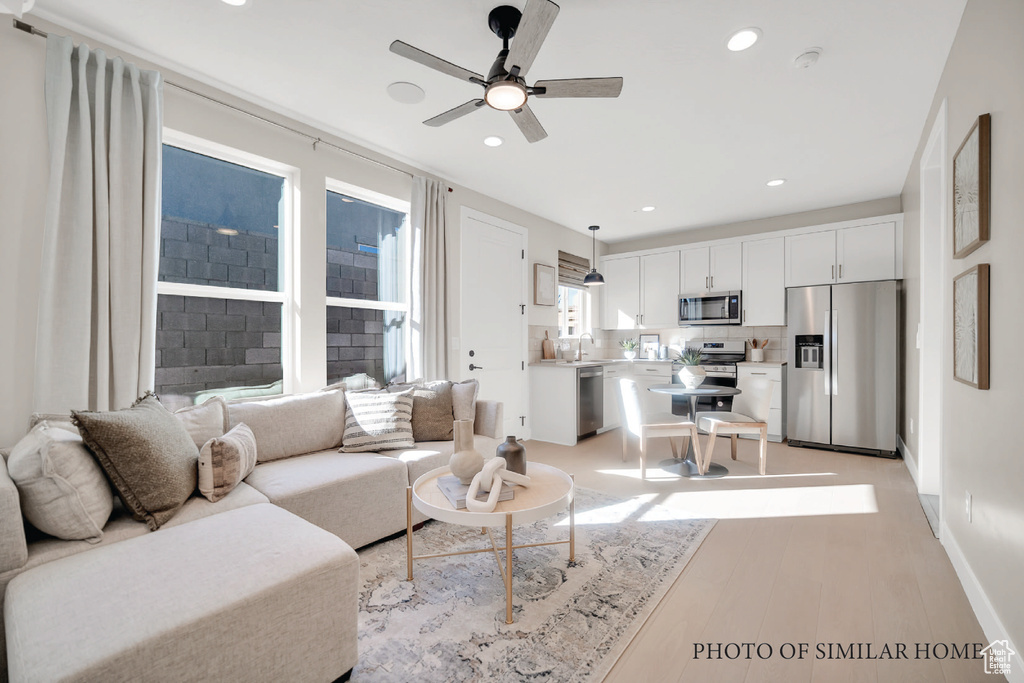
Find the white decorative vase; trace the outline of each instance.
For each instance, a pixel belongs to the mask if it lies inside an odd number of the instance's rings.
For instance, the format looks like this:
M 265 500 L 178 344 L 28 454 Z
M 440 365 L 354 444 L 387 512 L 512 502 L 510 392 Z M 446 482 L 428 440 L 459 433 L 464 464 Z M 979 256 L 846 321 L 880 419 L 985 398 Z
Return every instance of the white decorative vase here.
M 479 452 L 475 451 L 473 435 L 474 420 L 455 420 L 453 424 L 454 440 L 454 452 L 449 461 L 449 468 L 453 475 L 457 477 L 462 484 L 468 486 L 472 481 L 474 476 L 482 470 L 484 465 L 484 458 Z
M 706 372 L 703 367 L 696 365 L 685 365 L 679 370 L 678 375 L 683 384 L 689 389 L 694 389 L 700 386 L 706 378 Z
M 635 359 L 637 355 L 636 351 L 624 351 L 624 357 L 628 360 L 633 360 Z

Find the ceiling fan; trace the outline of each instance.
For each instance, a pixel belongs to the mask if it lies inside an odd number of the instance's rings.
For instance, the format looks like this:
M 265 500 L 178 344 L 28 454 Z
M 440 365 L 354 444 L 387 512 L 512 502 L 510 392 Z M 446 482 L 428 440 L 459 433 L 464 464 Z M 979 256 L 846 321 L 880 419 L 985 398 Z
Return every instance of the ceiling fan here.
M 389 45 L 392 52 L 438 71 L 481 86 L 485 89 L 483 99 L 474 99 L 425 121 L 428 126 L 439 127 L 487 105 L 498 110 L 507 111 L 530 143 L 544 139 L 548 135 L 526 102 L 530 95 L 542 98 L 615 98 L 620 94 L 623 83 L 622 77 L 549 80 L 538 81 L 531 87 L 526 84 L 525 75 L 534 61 L 559 11 L 558 5 L 548 0 L 527 0 L 524 11 L 504 4 L 495 8 L 488 15 L 489 28 L 504 42 L 486 77 L 451 63 L 399 40 Z

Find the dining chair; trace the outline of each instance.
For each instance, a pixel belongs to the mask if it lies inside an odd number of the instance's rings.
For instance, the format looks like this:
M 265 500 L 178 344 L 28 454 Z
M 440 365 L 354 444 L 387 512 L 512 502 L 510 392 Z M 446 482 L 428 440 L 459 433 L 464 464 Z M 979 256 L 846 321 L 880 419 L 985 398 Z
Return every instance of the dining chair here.
M 696 414 L 695 421 L 699 428 L 709 434 L 704 450 L 703 462 L 699 463 L 701 474 L 705 474 L 711 461 L 717 435 L 731 435 L 731 458 L 737 459 L 738 434 L 759 434 L 759 471 L 762 476 L 766 473 L 767 443 L 767 422 L 769 414 L 774 383 L 766 379 L 745 377 L 738 380 L 737 387 L 741 393 L 734 397 L 731 411 L 701 411 Z
M 680 453 L 686 453 L 688 439 L 692 441 L 698 465 L 701 461 L 701 453 L 696 424 L 671 413 L 656 413 L 645 410 L 639 386 L 634 380 L 623 378 L 619 380 L 619 401 L 622 429 L 622 460 L 626 461 L 631 435 L 639 440 L 641 478 L 646 479 L 647 438 L 664 437 L 668 438 L 674 457 L 678 458 Z M 678 448 L 673 437 L 684 437 Z

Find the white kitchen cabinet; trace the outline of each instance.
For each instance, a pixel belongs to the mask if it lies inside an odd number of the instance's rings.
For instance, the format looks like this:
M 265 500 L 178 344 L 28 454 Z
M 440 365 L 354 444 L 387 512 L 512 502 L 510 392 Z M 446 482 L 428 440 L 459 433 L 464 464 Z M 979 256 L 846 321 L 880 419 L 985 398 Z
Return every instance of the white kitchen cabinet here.
M 785 241 L 783 237 L 744 242 L 742 255 L 743 325 L 748 326 L 780 326 L 786 324 Z
M 739 381 L 745 378 L 760 378 L 767 379 L 773 383 L 773 390 L 770 406 L 768 424 L 768 441 L 781 442 L 786 438 L 786 416 L 787 400 L 786 363 L 761 363 L 743 362 L 737 364 L 737 376 Z M 741 435 L 741 438 L 758 438 L 757 435 Z
M 602 302 L 602 325 L 603 329 L 628 330 L 639 328 L 640 312 L 640 258 L 636 256 L 601 260 L 601 271 L 606 283 L 601 289 Z
M 640 274 L 641 309 L 640 326 L 647 329 L 674 327 L 678 324 L 677 304 L 680 275 L 680 257 L 677 251 L 642 256 Z
M 598 432 L 606 431 L 619 427 L 621 420 L 619 404 L 619 379 L 627 375 L 628 365 L 624 363 L 611 363 L 604 365 L 603 404 L 603 427 Z
M 738 242 L 713 245 L 709 248 L 710 255 L 710 286 L 709 291 L 715 292 L 736 291 L 742 289 L 742 244 Z
M 835 255 L 836 251 L 836 231 L 829 230 L 785 237 L 785 265 L 786 269 L 785 286 L 790 287 L 831 284 L 836 281 Z
M 839 229 L 836 234 L 837 281 L 841 283 L 884 280 L 892 279 L 896 277 L 895 250 L 896 232 L 894 221 L 878 224 Z
M 690 249 L 681 250 L 681 289 L 680 293 L 690 295 L 709 291 L 710 283 L 710 249 L 705 247 Z
M 637 382 L 641 400 L 645 413 L 671 413 L 671 395 L 651 392 L 647 388 L 659 384 L 671 384 L 672 364 L 669 362 L 642 362 L 638 361 L 630 364 L 632 373 L 631 377 Z

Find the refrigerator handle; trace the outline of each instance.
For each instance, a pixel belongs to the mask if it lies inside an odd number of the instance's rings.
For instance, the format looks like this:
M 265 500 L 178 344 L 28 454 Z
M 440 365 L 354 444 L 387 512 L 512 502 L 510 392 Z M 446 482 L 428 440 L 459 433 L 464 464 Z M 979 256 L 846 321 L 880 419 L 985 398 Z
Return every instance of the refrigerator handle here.
M 822 374 L 824 381 L 824 392 L 826 396 L 831 396 L 830 385 L 830 378 L 832 370 L 831 349 L 831 340 L 830 335 L 832 310 L 826 311 L 823 334 L 823 346 L 822 350 L 827 366 Z
M 839 335 L 838 328 L 838 322 L 839 318 L 837 310 L 832 310 L 831 315 L 832 333 L 831 331 L 832 354 L 832 359 L 831 368 L 832 378 L 831 382 L 833 395 L 838 395 L 838 372 L 839 362 L 838 353 L 839 355 L 838 344 Z

